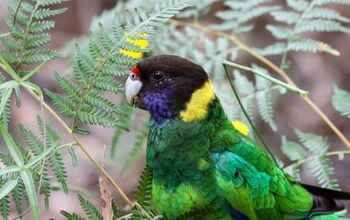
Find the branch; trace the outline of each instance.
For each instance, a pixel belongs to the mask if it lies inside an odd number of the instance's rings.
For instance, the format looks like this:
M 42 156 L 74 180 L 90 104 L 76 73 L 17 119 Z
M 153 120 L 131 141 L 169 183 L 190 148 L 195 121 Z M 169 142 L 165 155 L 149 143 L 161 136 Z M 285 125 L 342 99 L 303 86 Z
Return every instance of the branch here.
M 171 20 L 171 23 L 178 26 L 189 26 L 207 33 L 225 38 L 235 45 L 240 49 L 244 51 L 266 65 L 283 78 L 288 84 L 292 86 L 297 87 L 295 83 L 290 79 L 288 75 L 284 70 L 280 68 L 268 59 L 252 50 L 234 35 L 228 34 L 224 32 L 216 31 L 209 28 L 198 23 L 192 22 L 187 22 L 176 20 Z M 344 144 L 350 150 L 350 142 L 345 136 L 337 127 L 322 111 L 310 98 L 306 97 L 301 97 L 311 108 L 330 128 L 338 137 Z

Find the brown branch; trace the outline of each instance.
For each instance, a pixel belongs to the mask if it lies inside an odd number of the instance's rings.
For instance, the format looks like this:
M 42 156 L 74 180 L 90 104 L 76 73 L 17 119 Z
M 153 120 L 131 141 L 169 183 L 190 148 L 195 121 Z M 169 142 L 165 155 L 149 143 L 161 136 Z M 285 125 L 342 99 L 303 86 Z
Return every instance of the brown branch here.
M 99 181 L 101 200 L 101 210 L 102 216 L 104 220 L 112 220 L 113 215 L 112 206 L 112 198 L 111 193 L 108 188 L 108 180 L 105 175 L 101 173 L 99 177 Z M 104 167 L 105 161 L 106 146 L 104 146 L 103 154 L 102 167 Z
M 289 85 L 297 87 L 295 83 L 290 78 L 287 73 L 265 57 L 257 53 L 251 49 L 241 41 L 234 35 L 228 34 L 224 32 L 216 31 L 209 28 L 198 23 L 191 22 L 187 22 L 176 20 L 170 20 L 174 25 L 181 26 L 189 26 L 207 33 L 225 38 L 235 45 L 240 49 L 244 51 L 266 65 L 283 78 Z M 330 128 L 338 137 L 344 144 L 350 150 L 350 142 L 345 136 L 337 127 L 322 111 L 310 98 L 306 97 L 301 97 L 306 103 Z

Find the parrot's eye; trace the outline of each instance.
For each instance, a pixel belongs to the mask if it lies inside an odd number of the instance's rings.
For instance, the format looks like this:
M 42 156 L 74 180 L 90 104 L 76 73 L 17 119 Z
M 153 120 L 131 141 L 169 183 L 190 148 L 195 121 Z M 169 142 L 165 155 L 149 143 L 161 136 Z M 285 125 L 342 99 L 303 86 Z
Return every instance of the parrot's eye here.
M 156 72 L 152 74 L 152 78 L 157 81 L 159 81 L 163 79 L 164 79 L 165 75 L 163 72 L 159 71 Z

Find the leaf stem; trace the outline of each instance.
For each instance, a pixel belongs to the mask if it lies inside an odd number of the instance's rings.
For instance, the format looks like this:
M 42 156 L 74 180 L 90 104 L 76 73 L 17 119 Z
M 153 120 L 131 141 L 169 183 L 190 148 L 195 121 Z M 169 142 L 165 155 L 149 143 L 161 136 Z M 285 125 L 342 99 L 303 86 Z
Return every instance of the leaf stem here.
M 218 36 L 225 38 L 237 46 L 237 47 L 266 65 L 283 78 L 289 85 L 297 87 L 295 83 L 291 80 L 287 73 L 276 65 L 270 60 L 251 49 L 236 37 L 235 35 L 213 30 L 205 26 L 198 23 L 180 21 L 174 19 L 170 21 L 175 25 L 180 26 L 188 26 L 213 35 Z M 322 111 L 310 98 L 306 97 L 301 97 L 306 103 L 314 112 L 317 115 L 321 118 L 344 144 L 350 150 L 350 142 L 345 136 L 338 128 Z
M 321 156 L 319 155 L 313 155 L 315 156 L 311 156 L 307 158 L 297 161 L 294 163 L 282 169 L 288 169 L 293 166 L 297 166 L 296 167 L 300 166 L 305 163 L 313 160 Z M 344 150 L 342 151 L 336 151 L 328 152 L 325 154 L 323 155 L 330 157 L 330 156 L 334 156 L 342 154 L 350 154 L 350 150 Z
M 296 93 L 301 96 L 304 97 L 306 97 L 308 93 L 307 91 L 299 89 L 299 88 L 292 86 L 274 78 L 261 72 L 247 66 L 242 65 L 232 62 L 226 60 L 224 63 L 226 65 L 232 66 L 240 69 L 245 70 L 249 72 L 252 72 L 263 78 L 268 80 L 278 85 L 283 87 L 292 92 Z

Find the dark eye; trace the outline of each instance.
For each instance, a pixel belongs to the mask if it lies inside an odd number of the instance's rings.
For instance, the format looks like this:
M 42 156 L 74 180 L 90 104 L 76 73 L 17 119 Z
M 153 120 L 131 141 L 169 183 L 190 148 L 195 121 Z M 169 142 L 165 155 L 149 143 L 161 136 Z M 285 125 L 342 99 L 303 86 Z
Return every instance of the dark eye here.
M 158 81 L 162 80 L 165 76 L 165 74 L 163 72 L 159 71 L 158 71 L 154 73 L 153 74 L 152 76 L 154 80 Z

